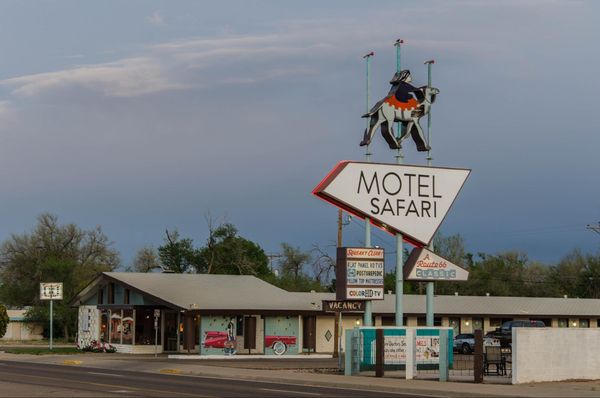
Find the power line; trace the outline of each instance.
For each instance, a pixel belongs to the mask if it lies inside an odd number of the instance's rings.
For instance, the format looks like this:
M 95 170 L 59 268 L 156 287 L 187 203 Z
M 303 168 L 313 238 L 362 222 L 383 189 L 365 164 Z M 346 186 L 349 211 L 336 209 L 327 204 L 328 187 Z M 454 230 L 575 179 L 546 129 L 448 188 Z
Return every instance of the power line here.
M 596 225 L 588 224 L 586 228 L 595 232 L 598 234 L 600 234 L 600 223 L 599 221 Z

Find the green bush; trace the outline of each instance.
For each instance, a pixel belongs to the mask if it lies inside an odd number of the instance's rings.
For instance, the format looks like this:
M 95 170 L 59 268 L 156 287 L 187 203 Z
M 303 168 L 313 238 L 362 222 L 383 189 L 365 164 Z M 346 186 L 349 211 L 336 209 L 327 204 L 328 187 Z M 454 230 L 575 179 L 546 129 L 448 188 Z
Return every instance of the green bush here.
M 8 316 L 6 307 L 4 305 L 0 304 L 0 338 L 1 338 L 5 335 L 9 321 L 9 317 Z

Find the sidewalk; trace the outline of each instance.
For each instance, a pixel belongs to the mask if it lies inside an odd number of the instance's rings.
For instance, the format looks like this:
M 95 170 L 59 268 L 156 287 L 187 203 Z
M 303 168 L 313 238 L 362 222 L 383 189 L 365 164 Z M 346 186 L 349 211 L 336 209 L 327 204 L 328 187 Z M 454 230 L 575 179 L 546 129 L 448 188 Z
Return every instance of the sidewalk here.
M 54 355 L 39 356 L 0 354 L 0 360 L 18 361 L 90 367 L 108 370 L 115 372 L 121 369 L 135 371 L 191 376 L 197 376 L 275 382 L 292 384 L 347 388 L 373 392 L 382 391 L 457 397 L 464 396 L 484 396 L 561 397 L 600 397 L 600 381 L 542 383 L 519 385 L 485 384 L 476 384 L 465 382 L 450 382 L 442 383 L 431 380 L 406 380 L 395 377 L 390 373 L 390 377 L 380 378 L 365 375 L 349 377 L 339 375 L 314 373 L 306 369 L 301 370 L 287 369 L 282 370 L 270 369 L 252 369 L 235 367 L 207 365 L 203 362 L 168 360 L 165 356 L 159 358 L 112 354 L 81 354 L 64 356 Z

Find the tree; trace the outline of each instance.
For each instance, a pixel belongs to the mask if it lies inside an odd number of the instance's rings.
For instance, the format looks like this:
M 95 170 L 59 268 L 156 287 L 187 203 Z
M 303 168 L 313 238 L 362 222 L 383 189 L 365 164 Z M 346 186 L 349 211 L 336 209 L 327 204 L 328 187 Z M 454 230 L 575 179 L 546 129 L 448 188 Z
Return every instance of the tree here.
M 281 271 L 285 275 L 291 275 L 297 280 L 302 273 L 304 265 L 310 261 L 311 257 L 309 253 L 302 252 L 299 248 L 290 245 L 286 243 L 281 243 L 282 251 L 282 257 L 279 263 Z
M 138 250 L 134 257 L 133 262 L 133 270 L 136 272 L 150 272 L 156 269 L 160 269 L 162 268 L 158 257 L 157 252 L 153 247 L 145 246 Z
M 186 273 L 199 272 L 201 267 L 200 264 L 200 254 L 199 250 L 194 248 L 192 239 L 188 238 L 181 239 L 177 230 L 170 232 L 167 228 L 163 246 L 158 247 L 158 255 L 163 269 L 178 273 Z
M 200 262 L 200 268 L 203 272 L 214 274 L 253 275 L 262 278 L 266 277 L 272 274 L 269 268 L 269 261 L 263 249 L 257 244 L 240 236 L 237 229 L 233 224 L 227 223 L 223 223 L 213 229 L 212 221 L 208 219 L 209 229 L 209 235 L 205 247 L 201 248 L 199 252 Z
M 448 236 L 444 236 L 439 233 L 435 235 L 433 243 L 434 252 L 444 258 L 455 264 L 468 270 L 470 270 L 473 264 L 472 255 L 466 252 L 464 243 L 464 239 L 460 234 L 456 234 Z M 455 292 L 462 292 L 467 285 L 463 283 L 449 282 L 441 281 L 436 283 L 435 289 L 437 294 L 452 294 Z
M 76 321 L 77 310 L 68 306 L 69 301 L 94 278 L 101 272 L 114 270 L 119 264 L 119 256 L 117 251 L 111 248 L 111 243 L 99 227 L 89 230 L 82 230 L 74 224 L 59 225 L 57 217 L 49 214 L 42 214 L 38 219 L 37 225 L 32 232 L 19 235 L 15 234 L 0 245 L 0 300 L 9 305 L 16 306 L 33 306 L 26 316 L 30 320 L 47 321 L 47 303 L 39 300 L 39 282 L 63 282 L 63 300 L 56 302 L 54 307 L 57 314 L 54 325 L 65 338 L 71 337 Z
M 314 244 L 311 250 L 311 254 L 315 257 L 313 257 L 312 267 L 315 278 L 322 286 L 331 282 L 331 274 L 335 274 L 336 260 L 332 257 L 322 248 L 318 244 Z
M 586 268 L 586 256 L 578 249 L 577 249 L 570 252 L 562 258 L 556 266 L 552 267 L 551 274 L 549 280 L 556 286 L 560 296 L 565 295 L 572 297 L 577 297 L 582 295 L 581 286 L 582 288 L 582 282 L 581 277 Z
M 0 338 L 1 338 L 5 335 L 9 321 L 9 317 L 8 316 L 6 307 L 4 305 L 0 304 Z

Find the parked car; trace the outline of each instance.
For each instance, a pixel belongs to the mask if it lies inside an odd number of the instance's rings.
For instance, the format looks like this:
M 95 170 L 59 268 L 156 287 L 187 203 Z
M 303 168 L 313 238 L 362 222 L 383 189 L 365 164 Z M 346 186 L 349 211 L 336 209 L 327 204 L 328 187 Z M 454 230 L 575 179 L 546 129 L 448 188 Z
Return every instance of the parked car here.
M 516 327 L 545 327 L 544 321 L 534 320 L 516 320 L 514 321 L 508 321 L 502 324 L 502 327 L 498 328 L 493 332 L 493 336 L 499 340 L 502 347 L 511 347 L 512 343 L 512 329 Z
M 465 354 L 469 354 L 474 352 L 475 342 L 475 338 L 474 334 L 468 333 L 457 335 L 454 340 L 454 350 L 461 353 Z M 489 333 L 484 336 L 483 340 L 484 346 L 500 346 L 500 341 Z

